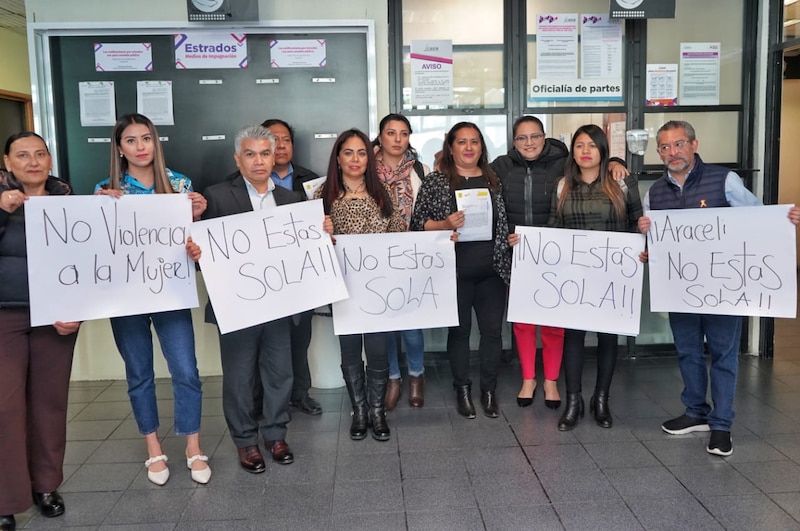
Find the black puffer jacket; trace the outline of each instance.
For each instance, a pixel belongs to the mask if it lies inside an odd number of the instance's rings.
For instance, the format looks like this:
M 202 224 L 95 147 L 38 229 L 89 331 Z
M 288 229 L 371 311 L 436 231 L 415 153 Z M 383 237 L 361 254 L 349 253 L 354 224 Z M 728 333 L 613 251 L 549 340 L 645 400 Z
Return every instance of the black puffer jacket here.
M 532 161 L 526 161 L 516 149 L 512 148 L 508 153 L 494 160 L 491 165 L 501 182 L 508 216 L 509 232 L 513 234 L 516 225 L 533 226 L 546 226 L 551 208 L 551 193 L 555 192 L 557 180 L 563 175 L 564 166 L 569 154 L 568 148 L 559 140 L 547 138 L 540 156 Z

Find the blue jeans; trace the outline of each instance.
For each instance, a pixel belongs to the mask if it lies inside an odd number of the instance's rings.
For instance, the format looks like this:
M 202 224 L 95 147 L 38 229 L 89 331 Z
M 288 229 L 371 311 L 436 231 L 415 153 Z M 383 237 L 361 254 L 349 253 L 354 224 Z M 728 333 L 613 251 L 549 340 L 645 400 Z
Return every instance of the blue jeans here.
M 405 330 L 403 331 L 387 333 L 387 350 L 389 366 L 389 379 L 400 379 L 401 375 L 400 371 L 398 358 L 397 337 L 400 335 L 405 346 L 407 359 L 408 371 L 409 376 L 421 376 L 424 372 L 424 336 L 422 330 Z
M 737 379 L 739 346 L 741 334 L 742 316 L 709 315 L 670 313 L 669 318 L 678 356 L 678 360 L 684 384 L 684 389 L 681 396 L 687 415 L 693 418 L 707 419 L 709 426 L 712 430 L 730 431 L 734 417 L 733 404 Z M 707 371 L 704 350 L 704 337 L 707 342 L 711 358 L 710 377 L 713 410 L 706 400 L 709 375 Z
M 139 431 L 144 435 L 155 432 L 159 426 L 153 367 L 153 343 L 151 325 L 155 328 L 172 380 L 174 400 L 175 434 L 182 436 L 199 433 L 200 425 L 202 392 L 195 354 L 194 335 L 190 309 L 157 313 L 111 318 L 111 325 L 115 341 L 125 363 L 129 397 Z

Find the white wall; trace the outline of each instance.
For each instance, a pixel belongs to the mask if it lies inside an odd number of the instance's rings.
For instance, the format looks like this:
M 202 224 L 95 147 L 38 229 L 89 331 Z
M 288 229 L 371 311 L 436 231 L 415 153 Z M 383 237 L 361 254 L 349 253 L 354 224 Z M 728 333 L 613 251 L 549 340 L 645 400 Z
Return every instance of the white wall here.
M 178 24 L 186 23 L 187 16 L 185 0 L 139 0 L 135 2 L 115 0 L 26 0 L 27 22 L 69 24 L 71 28 L 82 24 L 96 29 L 98 21 L 113 24 L 136 22 L 135 26 L 146 28 L 148 23 L 160 23 L 174 21 Z M 259 0 L 259 16 L 262 21 L 315 21 L 324 26 L 326 20 L 374 20 L 376 48 L 378 117 L 389 112 L 388 87 L 388 8 L 385 0 L 349 0 L 345 2 L 334 2 L 323 0 L 304 0 L 300 2 L 275 2 L 271 0 Z M 72 380 L 124 379 L 124 365 L 114 344 L 108 320 L 84 322 L 79 334 L 73 367 Z M 338 385 L 338 344 L 334 341 L 331 330 L 322 342 L 316 337 L 309 356 L 315 386 L 326 387 Z M 202 307 L 193 311 L 198 363 L 201 375 L 221 375 L 221 368 L 216 327 L 203 323 Z M 161 377 L 169 376 L 163 358 L 158 352 L 156 357 L 156 376 Z M 200 296 L 202 306 L 208 298 L 200 277 Z M 5 51 L 2 38 L 0 33 L 0 48 Z

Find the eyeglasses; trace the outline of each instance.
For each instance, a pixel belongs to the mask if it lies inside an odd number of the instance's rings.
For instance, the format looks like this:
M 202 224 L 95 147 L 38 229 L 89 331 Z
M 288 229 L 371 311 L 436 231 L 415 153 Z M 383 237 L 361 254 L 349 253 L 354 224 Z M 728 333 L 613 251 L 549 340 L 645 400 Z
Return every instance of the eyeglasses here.
M 660 154 L 666 154 L 673 149 L 680 151 L 684 149 L 691 142 L 688 140 L 680 140 L 670 144 L 664 144 L 657 146 L 656 151 Z
M 538 133 L 536 134 L 532 134 L 527 136 L 523 135 L 520 135 L 513 138 L 514 141 L 520 143 L 525 143 L 530 140 L 532 142 L 537 142 L 541 140 L 546 136 L 542 133 Z

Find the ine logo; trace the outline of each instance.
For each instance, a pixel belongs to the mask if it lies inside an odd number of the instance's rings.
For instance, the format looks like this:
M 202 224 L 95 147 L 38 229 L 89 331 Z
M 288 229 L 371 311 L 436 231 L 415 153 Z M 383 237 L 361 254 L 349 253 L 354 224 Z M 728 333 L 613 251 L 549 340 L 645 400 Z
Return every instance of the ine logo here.
M 619 7 L 626 9 L 634 9 L 640 6 L 645 0 L 615 0 Z

